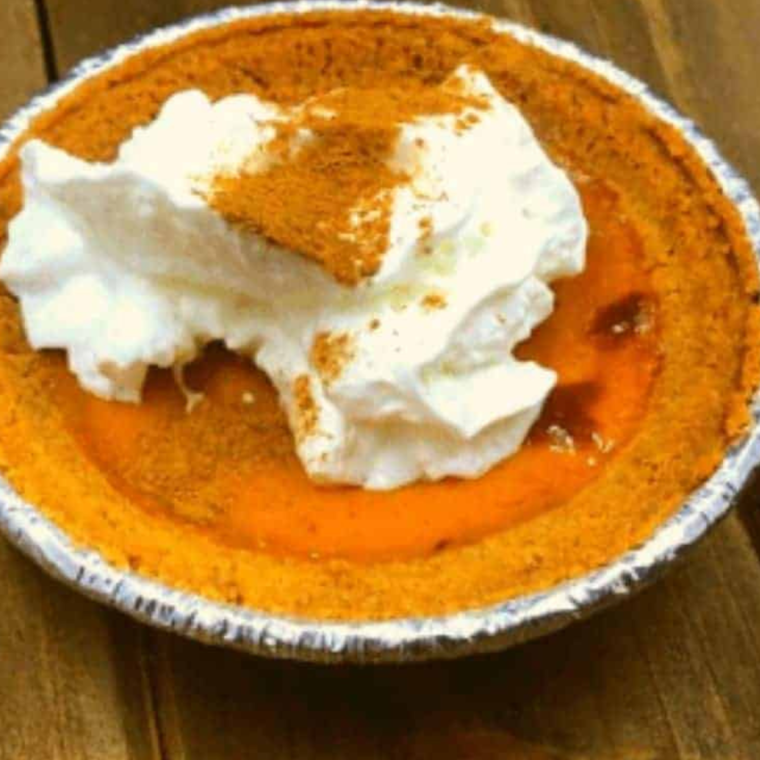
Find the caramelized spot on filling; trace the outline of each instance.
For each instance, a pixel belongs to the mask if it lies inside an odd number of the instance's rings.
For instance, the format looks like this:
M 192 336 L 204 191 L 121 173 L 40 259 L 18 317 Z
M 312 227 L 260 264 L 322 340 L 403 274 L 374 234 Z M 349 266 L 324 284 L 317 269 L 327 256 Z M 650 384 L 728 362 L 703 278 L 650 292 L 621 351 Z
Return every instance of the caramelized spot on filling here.
M 595 316 L 590 329 L 590 334 L 603 338 L 618 340 L 633 333 L 640 333 L 646 331 L 651 325 L 651 306 L 644 294 L 633 292 L 599 310 Z
M 591 380 L 557 386 L 550 395 L 538 420 L 531 433 L 531 442 L 544 443 L 549 439 L 554 440 L 557 436 L 556 432 L 557 428 L 565 432 L 572 440 L 574 445 L 580 443 L 589 443 L 597 429 L 597 423 L 591 411 L 600 394 L 600 386 Z

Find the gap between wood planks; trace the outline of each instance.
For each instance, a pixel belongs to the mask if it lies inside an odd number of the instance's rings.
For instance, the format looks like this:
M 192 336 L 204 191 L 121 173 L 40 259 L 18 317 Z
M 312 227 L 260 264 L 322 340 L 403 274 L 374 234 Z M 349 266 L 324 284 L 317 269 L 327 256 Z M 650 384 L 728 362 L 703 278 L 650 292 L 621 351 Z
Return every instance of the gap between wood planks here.
M 46 76 L 49 83 L 57 81 L 58 77 L 58 69 L 46 2 L 46 0 L 33 0 L 35 7 L 41 43 Z

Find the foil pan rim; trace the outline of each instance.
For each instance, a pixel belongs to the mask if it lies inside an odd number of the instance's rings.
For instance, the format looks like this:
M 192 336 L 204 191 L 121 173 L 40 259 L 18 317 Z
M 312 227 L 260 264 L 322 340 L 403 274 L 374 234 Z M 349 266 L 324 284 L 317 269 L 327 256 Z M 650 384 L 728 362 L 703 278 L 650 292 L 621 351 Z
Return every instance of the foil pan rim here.
M 555 630 L 632 594 L 654 580 L 724 517 L 760 460 L 760 390 L 751 401 L 753 425 L 742 441 L 729 450 L 717 471 L 686 499 L 680 510 L 660 527 L 646 542 L 599 569 L 540 592 L 504 601 L 493 606 L 441 616 L 355 622 L 334 622 L 281 616 L 216 602 L 111 565 L 95 551 L 76 547 L 62 530 L 18 495 L 6 480 L 0 477 L 0 528 L 13 543 L 54 576 L 91 597 L 116 608 L 141 621 L 209 643 L 226 646 L 266 656 L 326 663 L 350 662 L 357 663 L 403 662 L 449 658 L 501 649 Z M 37 95 L 0 127 L 0 160 L 34 117 L 48 109 L 86 79 L 140 51 L 172 41 L 188 33 L 235 20 L 285 12 L 305 13 L 316 10 L 389 10 L 402 13 L 467 18 L 492 18 L 486 15 L 442 5 L 358 0 L 304 0 L 218 10 L 155 30 L 83 61 L 59 82 Z M 596 73 L 637 98 L 653 115 L 675 127 L 700 155 L 741 214 L 756 255 L 760 262 L 760 209 L 747 183 L 722 157 L 714 144 L 688 119 L 650 91 L 647 85 L 607 61 L 585 52 L 576 45 L 498 18 L 493 25 L 498 31 L 572 61 Z

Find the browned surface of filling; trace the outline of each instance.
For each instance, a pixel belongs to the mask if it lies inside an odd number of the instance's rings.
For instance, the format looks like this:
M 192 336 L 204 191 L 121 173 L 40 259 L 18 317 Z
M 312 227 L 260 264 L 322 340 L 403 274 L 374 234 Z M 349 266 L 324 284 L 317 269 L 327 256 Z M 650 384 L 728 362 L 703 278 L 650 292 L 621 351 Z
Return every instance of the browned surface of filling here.
M 96 546 L 114 561 L 210 596 L 279 612 L 334 618 L 361 618 L 433 613 L 486 604 L 585 572 L 644 540 L 714 468 L 746 420 L 745 399 L 757 376 L 757 329 L 755 264 L 737 214 L 696 156 L 674 131 L 651 118 L 632 99 L 574 65 L 493 34 L 487 25 L 363 12 L 240 22 L 143 54 L 82 87 L 34 124 L 32 133 L 88 159 L 109 159 L 134 126 L 149 121 L 171 92 L 198 86 L 213 97 L 244 91 L 289 104 L 343 85 L 384 87 L 440 81 L 464 60 L 484 69 L 502 94 L 519 106 L 554 159 L 569 169 L 578 184 L 591 225 L 588 269 L 581 277 L 557 284 L 558 310 L 520 351 L 558 369 L 561 380 L 523 451 L 480 480 L 418 485 L 381 496 L 353 489 L 316 489 L 298 467 L 280 412 L 265 381 L 242 361 L 213 348 L 189 373 L 192 386 L 206 389 L 209 397 L 188 417 L 167 375 L 153 373 L 142 408 L 103 403 L 79 391 L 57 352 L 34 353 L 23 340 L 16 303 L 5 293 L 0 299 L 0 463 L 13 484 L 85 545 Z M 4 226 L 21 204 L 15 159 L 0 166 L 0 223 Z M 317 350 L 331 373 L 334 348 L 328 338 Z M 305 426 L 309 425 L 309 388 L 299 388 Z

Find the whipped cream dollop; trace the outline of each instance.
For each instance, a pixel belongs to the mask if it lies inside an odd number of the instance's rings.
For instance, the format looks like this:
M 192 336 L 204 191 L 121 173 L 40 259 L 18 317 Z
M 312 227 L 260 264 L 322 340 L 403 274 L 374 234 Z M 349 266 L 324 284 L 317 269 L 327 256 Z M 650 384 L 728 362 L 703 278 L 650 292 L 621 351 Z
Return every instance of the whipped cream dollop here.
M 106 399 L 138 403 L 149 366 L 180 367 L 197 356 L 206 343 L 216 340 L 249 357 L 271 378 L 290 421 L 298 455 L 313 480 L 388 489 L 420 479 L 478 476 L 520 447 L 557 379 L 552 369 L 516 359 L 512 352 L 553 309 L 552 279 L 576 274 L 583 269 L 587 227 L 577 192 L 566 175 L 548 158 L 521 113 L 498 94 L 484 74 L 463 66 L 451 75 L 460 90 L 478 97 L 468 113 L 419 116 L 401 125 L 391 165 L 410 179 L 393 188 L 387 248 L 377 273 L 352 286 L 340 283 L 317 262 L 227 222 L 209 203 L 215 177 L 266 164 L 266 145 L 299 107 L 284 107 L 243 94 L 212 102 L 198 90 L 173 95 L 150 125 L 135 130 L 112 163 L 88 163 L 35 139 L 21 149 L 25 206 L 11 224 L 0 275 L 19 300 L 28 340 L 36 348 L 63 348 L 82 387 Z

